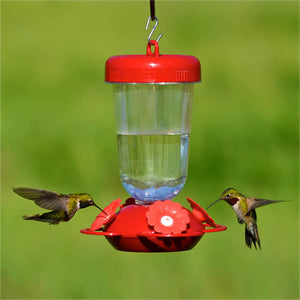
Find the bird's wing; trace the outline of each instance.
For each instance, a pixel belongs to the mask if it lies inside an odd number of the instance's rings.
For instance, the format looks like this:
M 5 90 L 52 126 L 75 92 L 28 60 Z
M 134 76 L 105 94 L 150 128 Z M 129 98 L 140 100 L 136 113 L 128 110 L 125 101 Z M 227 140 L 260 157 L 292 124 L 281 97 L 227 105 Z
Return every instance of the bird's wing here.
M 53 210 L 63 210 L 67 212 L 68 212 L 67 201 L 66 195 L 49 191 L 39 189 L 29 188 L 14 188 L 13 191 L 24 198 L 31 200 L 32 200 L 39 206 L 46 209 Z
M 251 211 L 261 206 L 262 206 L 273 203 L 282 202 L 282 201 L 269 200 L 265 199 L 253 198 L 249 198 L 247 199 L 248 205 L 248 209 L 247 214 Z

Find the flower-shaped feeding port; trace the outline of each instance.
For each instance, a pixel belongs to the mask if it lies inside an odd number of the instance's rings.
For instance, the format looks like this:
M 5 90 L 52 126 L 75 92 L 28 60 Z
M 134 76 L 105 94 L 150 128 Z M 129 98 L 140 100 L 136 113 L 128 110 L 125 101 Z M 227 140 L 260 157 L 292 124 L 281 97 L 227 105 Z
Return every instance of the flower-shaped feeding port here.
M 104 209 L 104 212 L 101 212 L 96 218 L 89 229 L 93 231 L 100 229 L 103 225 L 110 223 L 115 217 L 116 215 L 115 213 L 116 211 L 119 207 L 122 201 L 121 199 L 114 200 L 116 201 L 111 202 L 111 204 Z
M 170 200 L 164 201 L 158 201 L 153 204 L 149 206 L 149 209 L 146 214 L 148 224 L 154 228 L 155 233 L 170 234 L 178 234 L 186 231 L 188 223 L 190 222 L 190 217 L 189 219 L 188 211 L 184 209 L 181 205 Z
M 226 230 L 226 226 L 217 225 L 201 206 L 188 197 L 187 199 L 193 210 L 191 211 L 185 208 L 180 204 L 170 200 L 158 201 L 150 205 L 137 205 L 133 198 L 128 198 L 125 203 L 120 206 L 121 200 L 117 199 L 104 209 L 105 213 L 100 213 L 92 224 L 90 228 L 81 230 L 81 233 L 93 235 L 104 235 L 116 250 L 139 252 L 165 252 L 182 251 L 192 249 L 201 239 L 206 232 L 216 232 Z

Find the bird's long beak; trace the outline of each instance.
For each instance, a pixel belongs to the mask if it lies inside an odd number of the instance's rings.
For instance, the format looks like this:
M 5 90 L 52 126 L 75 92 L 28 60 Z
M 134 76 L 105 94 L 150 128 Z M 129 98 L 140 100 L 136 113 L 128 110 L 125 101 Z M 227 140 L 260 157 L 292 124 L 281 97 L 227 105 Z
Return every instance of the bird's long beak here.
M 107 215 L 107 213 L 103 210 L 96 204 L 94 204 L 96 203 L 92 204 L 100 210 Z
M 221 200 L 223 199 L 220 198 L 218 199 L 209 205 L 206 209 L 210 208 L 210 207 Z

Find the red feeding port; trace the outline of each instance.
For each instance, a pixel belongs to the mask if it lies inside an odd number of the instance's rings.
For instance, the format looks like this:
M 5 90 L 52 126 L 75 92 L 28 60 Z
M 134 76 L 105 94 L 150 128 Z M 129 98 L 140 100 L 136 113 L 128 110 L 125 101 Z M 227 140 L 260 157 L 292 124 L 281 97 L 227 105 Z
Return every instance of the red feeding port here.
M 201 206 L 188 197 L 187 199 L 193 209 L 191 211 L 181 206 L 181 204 L 169 200 L 161 201 L 156 201 L 152 204 L 148 205 L 137 205 L 133 198 L 129 198 L 117 211 L 121 203 L 120 198 L 114 201 L 103 210 L 107 213 L 100 213 L 90 228 L 81 230 L 81 233 L 93 235 L 104 235 L 116 250 L 139 252 L 167 252 L 182 251 L 192 249 L 201 239 L 206 232 L 216 232 L 226 230 L 226 226 L 217 225 Z

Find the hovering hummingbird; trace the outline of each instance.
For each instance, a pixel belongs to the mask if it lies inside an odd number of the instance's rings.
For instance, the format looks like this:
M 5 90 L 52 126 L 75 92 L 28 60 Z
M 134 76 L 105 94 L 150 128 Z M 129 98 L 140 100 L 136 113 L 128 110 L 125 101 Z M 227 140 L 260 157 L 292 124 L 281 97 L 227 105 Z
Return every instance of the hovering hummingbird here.
M 233 188 L 227 188 L 222 194 L 220 198 L 211 204 L 205 209 L 207 209 L 217 202 L 221 200 L 225 200 L 234 210 L 237 216 L 238 222 L 241 224 L 245 223 L 245 241 L 247 245 L 250 249 L 253 243 L 256 249 L 256 242 L 261 249 L 260 240 L 257 227 L 257 217 L 255 209 L 261 206 L 273 203 L 282 202 L 282 201 L 269 200 L 256 198 L 252 197 L 247 197 L 242 194 Z
M 38 221 L 47 222 L 50 224 L 58 224 L 62 221 L 66 222 L 70 220 L 75 214 L 79 209 L 84 208 L 90 206 L 94 206 L 101 210 L 101 211 L 105 213 L 100 207 L 96 205 L 91 195 L 87 194 L 87 193 L 69 194 L 56 193 L 54 192 L 44 190 L 31 188 L 14 188 L 13 191 L 24 198 L 34 201 L 37 205 L 41 207 L 52 211 L 41 214 L 37 214 L 30 216 L 22 216 L 26 220 L 34 220 Z

